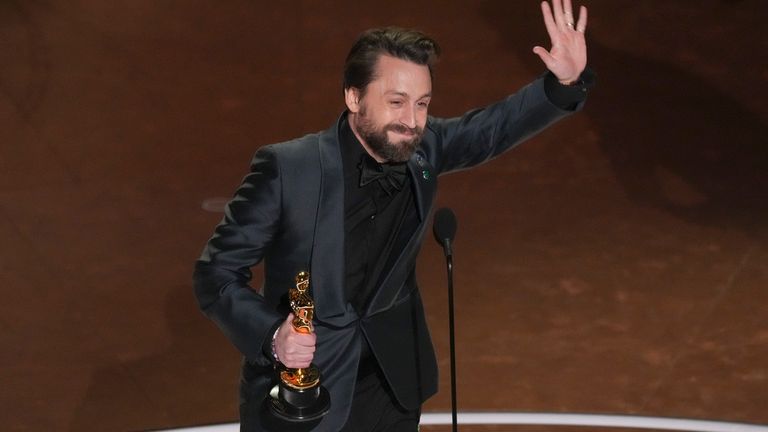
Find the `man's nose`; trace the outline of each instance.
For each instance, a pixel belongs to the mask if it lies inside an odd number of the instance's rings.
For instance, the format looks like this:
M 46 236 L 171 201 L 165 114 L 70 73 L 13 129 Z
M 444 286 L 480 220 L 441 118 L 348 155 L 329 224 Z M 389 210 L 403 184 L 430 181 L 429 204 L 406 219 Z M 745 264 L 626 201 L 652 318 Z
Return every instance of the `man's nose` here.
M 404 125 L 412 129 L 416 127 L 416 113 L 414 107 L 407 105 L 403 110 L 401 115 L 400 122 Z

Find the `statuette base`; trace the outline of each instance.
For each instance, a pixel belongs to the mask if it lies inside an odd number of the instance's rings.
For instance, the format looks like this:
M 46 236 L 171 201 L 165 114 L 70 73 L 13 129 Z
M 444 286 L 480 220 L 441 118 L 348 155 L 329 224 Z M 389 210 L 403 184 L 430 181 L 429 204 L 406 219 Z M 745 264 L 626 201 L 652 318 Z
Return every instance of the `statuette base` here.
M 324 387 L 320 386 L 301 390 L 289 387 L 280 382 L 278 398 L 268 397 L 268 406 L 271 413 L 281 419 L 290 422 L 307 422 L 319 419 L 329 411 L 330 407 L 330 396 L 328 392 Z

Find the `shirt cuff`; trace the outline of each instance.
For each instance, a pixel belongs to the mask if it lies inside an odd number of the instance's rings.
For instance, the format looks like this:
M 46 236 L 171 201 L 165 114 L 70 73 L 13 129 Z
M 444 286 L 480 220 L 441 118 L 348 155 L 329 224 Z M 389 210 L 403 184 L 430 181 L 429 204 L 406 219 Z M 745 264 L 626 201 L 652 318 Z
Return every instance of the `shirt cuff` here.
M 570 85 L 564 85 L 559 82 L 555 75 L 548 71 L 544 77 L 544 90 L 547 97 L 554 105 L 564 110 L 572 110 L 576 109 L 577 105 L 585 100 L 588 92 L 596 83 L 596 75 L 588 66 L 581 74 L 578 80 L 574 83 Z
M 273 362 L 277 362 L 273 349 L 273 340 L 274 336 L 284 320 L 278 320 L 271 328 L 267 334 L 269 335 L 265 340 L 262 346 L 262 350 L 265 356 Z

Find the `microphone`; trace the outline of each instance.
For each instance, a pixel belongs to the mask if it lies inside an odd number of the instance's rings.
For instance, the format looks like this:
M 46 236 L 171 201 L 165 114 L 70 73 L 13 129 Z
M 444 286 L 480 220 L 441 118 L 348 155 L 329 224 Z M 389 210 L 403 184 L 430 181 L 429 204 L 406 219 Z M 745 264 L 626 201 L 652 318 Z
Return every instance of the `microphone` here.
M 441 208 L 435 212 L 433 228 L 435 239 L 442 245 L 446 257 L 452 256 L 452 250 L 451 245 L 455 236 L 457 228 L 457 222 L 454 212 L 449 208 Z

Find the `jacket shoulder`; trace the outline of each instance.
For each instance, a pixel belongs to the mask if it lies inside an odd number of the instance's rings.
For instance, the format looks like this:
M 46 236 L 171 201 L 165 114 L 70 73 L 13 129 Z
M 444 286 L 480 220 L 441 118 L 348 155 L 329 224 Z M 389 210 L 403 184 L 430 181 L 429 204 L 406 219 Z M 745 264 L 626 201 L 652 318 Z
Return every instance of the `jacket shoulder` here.
M 325 132 L 318 132 L 305 135 L 301 137 L 281 142 L 271 144 L 261 147 L 257 150 L 257 154 L 261 152 L 268 152 L 273 154 L 279 158 L 288 158 L 305 156 L 313 151 L 317 151 L 320 139 Z

